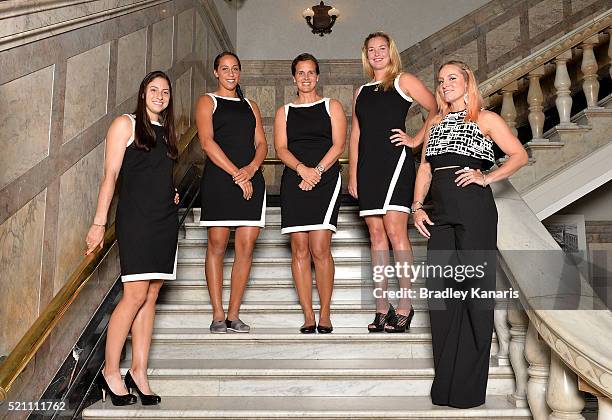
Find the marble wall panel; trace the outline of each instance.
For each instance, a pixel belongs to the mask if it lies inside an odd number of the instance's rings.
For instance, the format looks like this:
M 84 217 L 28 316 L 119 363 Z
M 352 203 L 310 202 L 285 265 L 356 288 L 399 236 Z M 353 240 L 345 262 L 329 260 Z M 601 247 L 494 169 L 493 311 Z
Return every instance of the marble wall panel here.
M 422 69 L 415 73 L 415 76 L 420 80 L 433 92 L 435 88 L 435 80 L 437 68 L 435 70 L 433 64 L 431 64 Z M 407 70 L 410 71 L 410 69 Z
M 563 20 L 563 0 L 545 0 L 528 9 L 529 23 L 529 34 L 531 38 L 537 35 Z
M 49 136 L 53 89 L 53 65 L 0 86 L 0 148 L 2 152 L 0 156 L 0 188 L 4 187 L 27 171 L 46 157 L 49 152 Z
M 106 43 L 83 53 L 72 57 L 67 60 L 67 69 L 63 129 L 63 142 L 64 144 L 107 113 L 107 100 L 109 76 L 110 43 Z
M 596 2 L 598 0 L 571 0 L 572 13 L 576 13 L 580 11 L 586 7 Z
M 352 115 L 353 87 L 352 85 L 325 85 L 323 88 L 323 96 L 338 100 L 341 103 L 345 113 L 348 116 Z
M 152 46 L 151 69 L 165 71 L 172 66 L 173 54 L 173 45 L 174 19 L 169 17 L 152 25 Z
M 190 126 L 192 102 L 191 99 L 191 74 L 192 70 L 191 68 L 174 81 L 173 90 L 174 99 L 173 100 L 175 119 L 175 126 L 177 130 L 177 134 L 180 136 L 186 132 Z
M 38 316 L 40 285 L 42 248 L 45 217 L 46 190 L 35 197 L 0 226 L 0 271 L 3 275 L 0 279 L 0 287 L 2 291 L 0 295 L 0 355 L 8 354 Z
M 103 171 L 105 142 L 102 142 L 62 175 L 60 179 L 60 189 L 56 260 L 54 280 L 54 295 L 64 285 L 67 278 L 81 261 L 83 257 L 85 238 L 94 216 L 100 182 Z
M 207 39 L 208 35 L 203 21 L 199 14 L 196 13 L 196 23 L 195 46 L 196 60 L 201 61 L 204 66 L 206 65 L 207 49 Z
M 284 86 L 284 104 L 290 103 L 294 101 L 296 99 L 297 93 L 297 89 L 295 85 L 290 85 L 288 86 Z
M 261 116 L 263 118 L 270 117 L 274 117 L 276 111 L 275 100 L 275 95 L 276 93 L 275 86 L 247 86 L 244 93 L 247 98 L 256 102 L 260 110 Z
M 274 129 L 273 125 L 267 125 L 265 126 L 264 127 L 264 133 L 266 138 L 267 146 L 267 158 L 276 158 L 276 154 L 274 146 Z
M 478 52 L 477 41 L 475 40 L 459 48 L 451 53 L 444 56 L 442 62 L 445 62 L 449 60 L 459 60 L 464 62 L 470 66 L 475 73 L 478 68 Z
M 146 75 L 147 27 L 118 39 L 118 45 L 117 71 L 116 92 L 116 105 L 120 104 L 132 96 L 137 94 L 141 80 Z
M 520 21 L 518 15 L 503 24 L 488 32 L 487 31 L 486 38 L 487 56 L 488 62 L 491 62 L 508 52 L 520 44 Z
M 177 18 L 177 43 L 176 60 L 179 61 L 186 57 L 192 51 L 193 41 L 193 17 L 194 9 L 189 9 L 179 14 Z
M 192 107 L 195 112 L 195 106 L 200 96 L 205 94 L 207 92 L 206 87 L 206 81 L 205 79 L 196 68 L 194 71 L 194 75 L 193 80 L 194 86 L 193 93 L 194 91 L 193 103 Z

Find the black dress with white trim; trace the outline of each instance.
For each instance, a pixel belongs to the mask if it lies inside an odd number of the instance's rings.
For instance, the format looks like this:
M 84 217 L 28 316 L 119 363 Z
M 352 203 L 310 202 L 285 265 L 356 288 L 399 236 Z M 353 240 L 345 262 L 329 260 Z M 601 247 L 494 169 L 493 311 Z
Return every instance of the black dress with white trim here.
M 335 233 L 340 204 L 339 194 L 341 187 L 341 179 L 338 161 L 322 174 L 320 182 L 310 191 L 305 191 L 297 187 L 302 180 L 295 170 L 285 167 L 282 175 L 280 192 L 281 204 L 281 234 L 328 229 Z M 329 108 L 329 98 L 324 98 L 318 101 L 308 104 L 289 104 L 285 105 L 287 144 L 289 151 L 306 166 L 315 168 L 332 146 L 332 133 L 331 116 Z
M 170 280 L 176 278 L 177 245 L 179 229 L 177 207 L 174 203 L 173 167 L 174 162 L 168 155 L 168 150 L 165 140 L 167 131 L 158 123 L 152 121 L 157 143 L 148 151 L 134 147 L 135 116 L 125 114 L 131 119 L 133 131 L 124 155 L 119 177 L 120 181 L 116 219 L 116 231 L 120 256 L 121 278 L 123 282 L 143 280 Z
M 360 216 L 383 215 L 390 210 L 409 213 L 412 200 L 416 170 L 411 148 L 404 146 L 395 146 L 388 138 L 395 133 L 392 129 L 406 130 L 405 123 L 406 117 L 413 100 L 402 91 L 399 85 L 399 74 L 394 81 L 394 86 L 385 92 L 380 86 L 380 82 L 371 82 L 360 87 L 356 100 L 355 109 L 360 131 L 357 172 L 357 185 Z
M 222 226 L 226 227 L 249 226 L 264 227 L 266 205 L 265 182 L 261 171 L 257 171 L 251 180 L 253 187 L 253 194 L 250 200 L 244 200 L 242 189 L 233 181 L 232 176 L 208 159 L 205 164 L 200 187 L 201 207 L 201 217 L 200 224 L 207 227 Z M 233 164 L 240 168 L 249 164 L 255 156 L 255 137 L 256 120 L 248 98 L 243 101 L 238 98 L 220 96 L 208 93 L 214 102 L 213 119 L 214 140 Z

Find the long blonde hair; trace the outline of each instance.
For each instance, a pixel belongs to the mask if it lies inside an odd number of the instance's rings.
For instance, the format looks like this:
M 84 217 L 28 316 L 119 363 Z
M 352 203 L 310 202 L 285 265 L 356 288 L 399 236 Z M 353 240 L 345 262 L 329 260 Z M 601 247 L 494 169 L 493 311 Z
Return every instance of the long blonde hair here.
M 437 73 L 438 79 L 441 69 L 448 65 L 453 65 L 458 68 L 467 84 L 466 90 L 468 95 L 466 107 L 467 111 L 465 121 L 472 121 L 476 122 L 482 107 L 483 100 L 478 87 L 478 83 L 471 68 L 464 62 L 457 60 L 449 60 L 440 66 Z M 438 83 L 435 90 L 435 97 L 438 108 L 438 115 L 433 122 L 435 124 L 439 123 L 450 111 L 450 105 L 444 99 L 440 92 L 440 88 Z
M 388 45 L 389 50 L 390 62 L 386 69 L 386 73 L 385 76 L 381 82 L 381 85 L 385 91 L 392 87 L 395 79 L 402 71 L 402 66 L 400 54 L 394 41 L 386 32 L 378 31 L 368 35 L 365 39 L 361 51 L 361 55 L 363 70 L 367 77 L 374 80 L 374 70 L 370 64 L 367 55 L 368 43 L 371 39 L 379 37 L 384 38 Z

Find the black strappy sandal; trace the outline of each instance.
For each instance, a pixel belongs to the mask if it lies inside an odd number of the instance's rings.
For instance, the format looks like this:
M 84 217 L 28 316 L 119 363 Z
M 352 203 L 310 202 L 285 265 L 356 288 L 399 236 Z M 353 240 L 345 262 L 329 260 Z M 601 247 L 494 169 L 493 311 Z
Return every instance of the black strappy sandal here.
M 403 315 L 395 313 L 393 318 L 390 318 L 388 323 L 384 326 L 384 331 L 388 333 L 401 333 L 405 332 L 410 329 L 411 320 L 414 316 L 414 309 L 412 306 L 408 315 Z
M 368 331 L 372 333 L 373 332 L 380 332 L 384 331 L 385 326 L 388 320 L 392 319 L 395 315 L 395 310 L 391 304 L 389 304 L 389 308 L 386 314 L 378 312 L 376 313 L 374 321 L 368 325 Z

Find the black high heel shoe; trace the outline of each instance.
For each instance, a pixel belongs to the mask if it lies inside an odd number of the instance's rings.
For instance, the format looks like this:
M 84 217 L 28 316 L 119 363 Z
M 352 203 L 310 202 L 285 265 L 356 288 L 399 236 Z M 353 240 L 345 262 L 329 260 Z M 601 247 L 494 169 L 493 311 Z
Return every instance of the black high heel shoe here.
M 395 315 L 395 310 L 391 304 L 389 304 L 389 308 L 387 313 L 385 314 L 378 312 L 376 314 L 373 323 L 368 325 L 368 332 L 380 332 L 384 331 L 384 327 L 388 320 L 393 318 Z
M 328 334 L 332 332 L 333 331 L 333 327 L 331 326 L 323 326 L 319 324 L 318 326 L 317 324 L 317 329 L 318 333 L 324 334 Z
M 412 306 L 408 315 L 403 315 L 395 313 L 394 317 L 390 319 L 384 329 L 388 333 L 402 333 L 410 329 L 410 324 L 415 312 Z
M 161 401 L 161 397 L 155 394 L 145 394 L 141 392 L 134 380 L 130 372 L 129 369 L 125 377 L 125 382 L 126 386 L 130 391 L 135 390 L 139 396 L 141 401 L 141 405 L 158 405 Z
M 136 396 L 130 393 L 123 395 L 118 395 L 113 392 L 110 388 L 101 370 L 97 378 L 97 382 L 101 389 L 102 393 L 102 401 L 105 402 L 107 393 L 110 395 L 111 401 L 114 406 L 123 406 L 135 404 L 137 400 Z
M 299 331 L 303 334 L 314 334 L 317 328 L 316 322 L 315 324 L 309 325 L 304 325 L 300 327 Z

